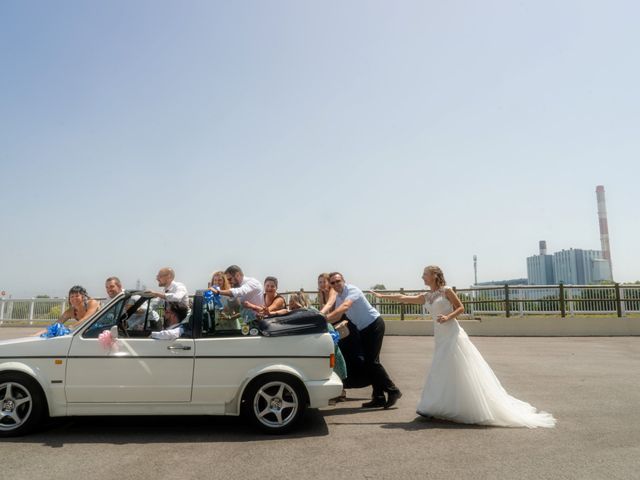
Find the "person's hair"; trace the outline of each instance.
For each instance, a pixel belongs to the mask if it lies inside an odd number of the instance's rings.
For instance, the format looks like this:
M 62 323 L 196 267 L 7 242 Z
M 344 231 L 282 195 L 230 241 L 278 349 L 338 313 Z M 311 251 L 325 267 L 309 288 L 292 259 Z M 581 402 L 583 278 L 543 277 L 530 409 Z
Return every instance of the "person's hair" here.
M 188 307 L 180 303 L 174 302 L 168 302 L 166 308 L 170 310 L 175 313 L 178 318 L 179 322 L 183 321 L 186 317 L 188 313 Z
M 300 289 L 300 291 L 296 292 L 290 294 L 289 300 L 289 304 L 290 306 L 292 301 L 299 305 L 299 308 L 308 308 L 309 306 L 309 301 L 303 289 Z
M 443 272 L 440 267 L 434 265 L 430 265 L 430 266 L 425 267 L 425 270 L 431 273 L 435 278 L 436 286 L 438 287 L 442 287 L 446 285 L 446 281 Z
M 164 271 L 166 273 L 173 279 L 175 278 L 175 271 L 170 267 L 164 267 L 160 269 L 160 272 Z
M 71 287 L 68 294 L 69 297 L 73 294 L 77 293 L 82 295 L 83 297 L 88 298 L 89 298 L 88 294 L 85 288 L 81 286 L 77 285 Z
M 343 277 L 342 273 L 334 271 L 334 272 L 329 273 L 329 279 L 336 275 L 340 275 L 343 280 L 344 280 L 344 275 Z
M 235 265 L 231 265 L 225 270 L 225 274 L 235 275 L 237 273 L 243 274 L 243 272 L 241 268 L 239 266 Z
M 107 284 L 113 281 L 120 287 L 122 286 L 121 282 L 119 278 L 115 276 L 110 276 L 112 277 L 108 277 L 105 281 L 105 284 Z
M 325 298 L 325 291 L 319 289 L 318 294 L 318 299 L 317 297 L 318 303 L 322 306 L 324 306 L 327 302 L 328 298 Z M 328 285 L 330 281 L 330 274 L 325 272 L 318 275 L 318 280 L 323 279 L 327 280 L 326 281 Z M 328 288 L 331 288 L 330 284 Z
M 275 285 L 277 290 L 278 284 L 278 280 L 276 277 L 272 276 L 267 276 L 264 281 L 265 284 L 269 281 L 273 282 Z
M 228 280 L 226 277 L 225 272 L 221 271 L 217 271 L 212 274 L 211 279 L 211 286 L 215 285 L 214 284 L 214 280 L 216 276 L 221 276 L 222 280 L 223 278 L 223 283 L 222 290 L 228 290 L 230 287 Z

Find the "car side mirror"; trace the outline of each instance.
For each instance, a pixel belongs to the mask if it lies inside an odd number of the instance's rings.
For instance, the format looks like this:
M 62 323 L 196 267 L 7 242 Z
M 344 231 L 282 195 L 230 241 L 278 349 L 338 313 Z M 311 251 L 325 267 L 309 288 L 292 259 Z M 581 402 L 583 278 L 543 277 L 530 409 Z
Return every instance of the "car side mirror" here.
M 118 338 L 118 327 L 116 326 L 112 326 L 110 330 L 111 336 L 111 337 L 113 340 L 117 340 Z

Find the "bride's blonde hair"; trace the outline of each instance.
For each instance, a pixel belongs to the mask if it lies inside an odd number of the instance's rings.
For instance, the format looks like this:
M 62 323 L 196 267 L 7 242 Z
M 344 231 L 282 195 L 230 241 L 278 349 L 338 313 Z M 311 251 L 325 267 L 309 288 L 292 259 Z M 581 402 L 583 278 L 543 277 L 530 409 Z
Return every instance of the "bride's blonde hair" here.
M 430 265 L 430 266 L 425 267 L 425 271 L 427 271 L 431 273 L 434 277 L 438 288 L 444 287 L 446 285 L 446 281 L 442 270 L 440 267 L 434 265 Z

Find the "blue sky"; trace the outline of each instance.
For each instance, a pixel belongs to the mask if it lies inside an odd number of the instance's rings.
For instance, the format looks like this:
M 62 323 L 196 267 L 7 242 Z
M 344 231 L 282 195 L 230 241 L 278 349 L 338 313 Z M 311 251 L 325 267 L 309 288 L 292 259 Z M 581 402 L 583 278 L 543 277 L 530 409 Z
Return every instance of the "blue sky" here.
M 418 288 L 423 265 L 441 264 L 451 284 L 461 287 L 473 283 L 472 255 L 478 255 L 480 281 L 527 276 L 525 257 L 537 252 L 537 240 L 547 239 L 550 252 L 570 247 L 599 249 L 595 186 L 602 183 L 606 189 L 615 280 L 640 280 L 638 201 L 640 130 L 639 4 L 635 2 L 575 2 L 454 1 L 342 2 L 259 1 L 231 2 L 184 1 L 38 2 L 3 1 L 0 5 L 0 208 L 0 288 L 16 296 L 63 295 L 72 284 L 83 284 L 95 297 L 103 294 L 104 277 L 117 274 L 130 286 L 138 279 L 152 287 L 157 269 L 170 264 L 191 290 L 205 286 L 211 271 L 237 262 L 251 277 L 278 276 L 282 289 L 313 288 L 319 271 L 342 270 L 348 280 L 365 288 L 380 282 L 391 288 Z

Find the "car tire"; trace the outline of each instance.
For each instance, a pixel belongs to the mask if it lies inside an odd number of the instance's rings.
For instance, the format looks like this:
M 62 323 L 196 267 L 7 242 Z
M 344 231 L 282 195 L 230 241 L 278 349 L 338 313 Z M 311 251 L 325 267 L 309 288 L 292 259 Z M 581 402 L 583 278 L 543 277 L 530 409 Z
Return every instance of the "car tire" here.
M 9 437 L 25 435 L 39 425 L 45 413 L 45 399 L 40 386 L 37 381 L 28 375 L 17 372 L 0 373 L 0 437 Z
M 242 403 L 244 416 L 255 426 L 264 432 L 272 434 L 281 434 L 289 432 L 297 426 L 304 414 L 308 403 L 306 390 L 303 383 L 297 378 L 291 375 L 278 373 L 272 373 L 263 375 L 253 380 L 244 392 Z

